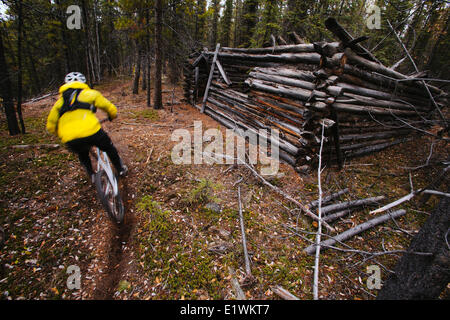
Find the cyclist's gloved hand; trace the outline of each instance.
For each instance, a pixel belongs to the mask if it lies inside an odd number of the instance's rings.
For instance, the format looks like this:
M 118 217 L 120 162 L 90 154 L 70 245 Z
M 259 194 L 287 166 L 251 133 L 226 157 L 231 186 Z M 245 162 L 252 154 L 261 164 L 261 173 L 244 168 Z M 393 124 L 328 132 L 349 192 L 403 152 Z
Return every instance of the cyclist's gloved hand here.
M 108 119 L 111 123 L 113 120 L 114 119 L 110 116 L 108 116 Z

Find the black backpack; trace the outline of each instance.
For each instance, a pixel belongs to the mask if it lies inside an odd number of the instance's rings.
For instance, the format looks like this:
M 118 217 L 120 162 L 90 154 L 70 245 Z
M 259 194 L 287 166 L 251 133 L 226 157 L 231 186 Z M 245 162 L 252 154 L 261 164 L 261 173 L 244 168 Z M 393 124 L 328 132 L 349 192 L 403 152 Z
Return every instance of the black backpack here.
M 70 88 L 63 92 L 63 106 L 60 108 L 59 113 L 60 118 L 64 113 L 78 109 L 86 109 L 90 110 L 95 113 L 97 111 L 96 110 L 95 106 L 91 105 L 91 104 L 78 101 L 78 97 L 81 92 L 84 89 L 74 89 Z

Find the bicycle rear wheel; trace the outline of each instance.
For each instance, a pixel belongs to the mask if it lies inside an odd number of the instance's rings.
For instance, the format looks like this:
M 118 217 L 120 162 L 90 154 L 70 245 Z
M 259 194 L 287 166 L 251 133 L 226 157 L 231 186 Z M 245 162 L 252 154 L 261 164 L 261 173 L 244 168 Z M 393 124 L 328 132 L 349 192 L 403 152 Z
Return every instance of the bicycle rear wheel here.
M 123 222 L 124 216 L 124 207 L 123 202 L 121 198 L 120 191 L 118 191 L 117 195 L 114 195 L 113 188 L 109 179 L 105 171 L 100 169 L 95 175 L 95 183 L 96 187 L 100 200 L 108 215 L 115 223 L 120 224 Z

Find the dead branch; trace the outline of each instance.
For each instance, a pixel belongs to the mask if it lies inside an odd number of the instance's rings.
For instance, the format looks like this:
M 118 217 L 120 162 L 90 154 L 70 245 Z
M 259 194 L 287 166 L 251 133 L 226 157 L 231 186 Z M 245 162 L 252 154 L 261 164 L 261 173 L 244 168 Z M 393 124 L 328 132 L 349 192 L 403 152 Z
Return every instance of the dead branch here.
M 273 286 L 269 288 L 274 292 L 274 293 L 280 297 L 285 300 L 300 300 L 299 298 L 292 294 L 281 286 L 277 285 L 278 286 Z
M 60 145 L 58 144 L 36 144 L 34 145 L 13 145 L 12 148 L 17 149 L 28 149 L 37 148 L 52 149 L 56 149 L 60 147 Z
M 348 192 L 350 190 L 347 188 L 344 189 L 339 191 L 328 196 L 323 198 L 322 200 L 322 204 L 325 204 L 330 202 L 333 200 L 338 198 L 342 195 Z M 309 208 L 312 209 L 316 208 L 318 205 L 319 200 L 314 200 L 316 201 L 312 201 L 309 205 Z
M 396 38 L 402 47 L 412 64 L 417 73 L 418 72 L 419 72 L 418 68 L 410 54 L 408 50 L 405 46 L 395 30 L 393 28 L 391 24 L 388 19 L 388 24 L 391 29 L 396 37 Z M 421 84 L 423 85 L 427 92 L 432 102 L 439 114 L 442 120 L 447 124 L 448 127 L 448 122 L 445 118 L 441 110 L 437 104 L 427 84 L 422 79 Z
M 402 209 L 394 212 L 385 214 L 386 215 L 379 216 L 363 223 L 359 225 L 347 230 L 320 243 L 320 246 L 324 247 L 333 245 L 337 242 L 347 240 L 355 235 L 367 230 L 392 218 L 393 219 L 401 216 L 405 214 L 407 211 Z M 309 254 L 313 254 L 315 251 L 316 244 L 308 246 L 304 251 Z
M 321 142 L 319 154 L 319 163 L 317 171 L 318 177 L 318 188 L 319 192 L 318 207 L 318 216 L 319 220 L 318 224 L 318 228 L 316 236 L 315 259 L 314 269 L 313 292 L 314 300 L 318 300 L 318 285 L 319 269 L 320 247 L 322 227 L 322 198 L 321 177 L 321 173 L 322 155 L 324 136 L 324 129 L 325 127 L 322 121 L 322 127 Z
M 238 186 L 238 195 L 239 209 L 240 225 L 242 237 L 242 241 L 244 256 L 245 265 L 246 277 L 248 279 L 252 279 L 253 277 L 251 273 L 250 262 L 247 247 L 246 237 L 245 233 L 244 220 L 242 209 L 241 197 L 240 190 L 240 186 Z

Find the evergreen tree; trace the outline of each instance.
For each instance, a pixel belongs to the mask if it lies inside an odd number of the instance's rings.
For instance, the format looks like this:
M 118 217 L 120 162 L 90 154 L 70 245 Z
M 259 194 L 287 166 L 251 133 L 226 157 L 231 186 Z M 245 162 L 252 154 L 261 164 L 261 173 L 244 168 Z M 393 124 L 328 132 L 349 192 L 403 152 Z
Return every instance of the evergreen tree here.
M 232 34 L 232 26 L 233 4 L 233 0 L 226 0 L 225 2 L 225 6 L 223 16 L 221 22 L 221 38 L 220 42 L 222 46 L 229 46 Z
M 259 0 L 244 0 L 243 6 L 242 25 L 242 34 L 241 41 L 240 45 L 247 47 L 251 45 L 251 41 L 253 37 L 258 20 L 258 16 Z

